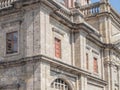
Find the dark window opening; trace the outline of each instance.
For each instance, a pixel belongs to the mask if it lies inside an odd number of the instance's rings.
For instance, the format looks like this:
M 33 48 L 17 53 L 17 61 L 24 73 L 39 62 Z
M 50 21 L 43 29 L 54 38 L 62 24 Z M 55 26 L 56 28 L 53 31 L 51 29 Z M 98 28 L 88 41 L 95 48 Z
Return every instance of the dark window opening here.
M 18 52 L 18 32 L 16 30 L 15 32 L 11 32 L 6 34 L 6 53 L 9 54 L 15 53 Z

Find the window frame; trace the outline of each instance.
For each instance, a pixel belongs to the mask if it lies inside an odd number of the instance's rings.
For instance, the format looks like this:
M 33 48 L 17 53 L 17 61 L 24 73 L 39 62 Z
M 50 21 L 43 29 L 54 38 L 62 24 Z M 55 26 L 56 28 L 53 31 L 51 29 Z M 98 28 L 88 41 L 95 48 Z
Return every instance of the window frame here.
M 94 73 L 98 73 L 99 72 L 98 63 L 98 58 L 94 57 L 93 58 L 94 62 L 93 60 L 93 69 Z M 95 62 L 95 61 L 96 61 L 97 62 Z M 96 63 L 96 66 L 95 64 Z
M 70 84 L 64 80 L 60 78 L 58 78 L 54 80 L 51 84 L 51 88 L 56 90 L 60 89 L 59 90 L 63 89 L 62 90 L 64 89 L 67 90 L 72 90 Z
M 54 49 L 55 57 L 61 59 L 62 57 L 62 45 L 61 47 L 62 44 L 61 39 L 60 39 L 56 37 L 54 39 Z M 59 46 L 60 49 L 59 54 L 61 55 L 57 56 L 58 51 L 57 53 L 56 50 L 57 52 L 56 48 L 57 50 L 56 45 L 56 41 L 57 39 L 60 43 L 60 48 Z
M 6 50 L 5 51 L 6 55 L 17 54 L 19 51 L 19 32 L 17 31 L 10 31 L 12 32 L 7 32 L 6 35 L 6 48 L 5 46 Z M 8 37 L 7 39 L 8 34 L 13 34 L 12 37 L 13 41 L 12 39 L 12 44 L 15 42 L 14 41 L 14 33 L 17 33 L 17 50 L 12 52 L 13 51 L 9 52 L 7 51 L 8 49 L 7 50 L 8 46 L 7 47 L 8 43 L 8 41 L 7 43 L 8 39 Z M 13 44 L 12 47 L 12 49 L 14 49 L 14 45 Z

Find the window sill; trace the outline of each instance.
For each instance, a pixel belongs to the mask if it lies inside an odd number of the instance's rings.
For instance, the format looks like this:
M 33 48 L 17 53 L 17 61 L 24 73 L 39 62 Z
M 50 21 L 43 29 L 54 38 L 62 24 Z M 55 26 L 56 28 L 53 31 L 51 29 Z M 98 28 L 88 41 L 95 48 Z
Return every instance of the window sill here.
M 19 54 L 19 52 L 15 52 L 17 53 L 13 53 L 7 54 L 7 52 L 4 56 L 6 57 L 15 56 Z
M 54 59 L 61 61 L 63 59 L 61 58 L 53 57 L 56 58 Z
M 97 73 L 93 72 L 93 74 L 92 72 L 93 76 L 100 77 L 99 73 Z

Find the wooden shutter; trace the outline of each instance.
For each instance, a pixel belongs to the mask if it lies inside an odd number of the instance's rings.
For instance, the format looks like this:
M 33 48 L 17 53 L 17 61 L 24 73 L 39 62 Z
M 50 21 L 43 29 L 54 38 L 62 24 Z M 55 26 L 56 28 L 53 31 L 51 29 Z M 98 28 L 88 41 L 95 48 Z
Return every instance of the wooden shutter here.
M 94 72 L 98 73 L 98 65 L 97 58 L 94 58 Z
M 61 58 L 61 40 L 60 40 L 56 38 L 55 39 L 55 55 L 57 58 Z

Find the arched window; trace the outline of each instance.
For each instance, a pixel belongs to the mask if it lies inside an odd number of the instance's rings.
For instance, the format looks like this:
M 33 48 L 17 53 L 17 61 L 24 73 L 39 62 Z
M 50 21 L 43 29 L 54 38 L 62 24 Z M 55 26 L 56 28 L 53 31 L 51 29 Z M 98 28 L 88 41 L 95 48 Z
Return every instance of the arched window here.
M 69 84 L 68 86 L 68 82 L 67 84 L 64 80 L 60 79 L 56 79 L 51 85 L 51 88 L 55 90 L 71 90 Z

